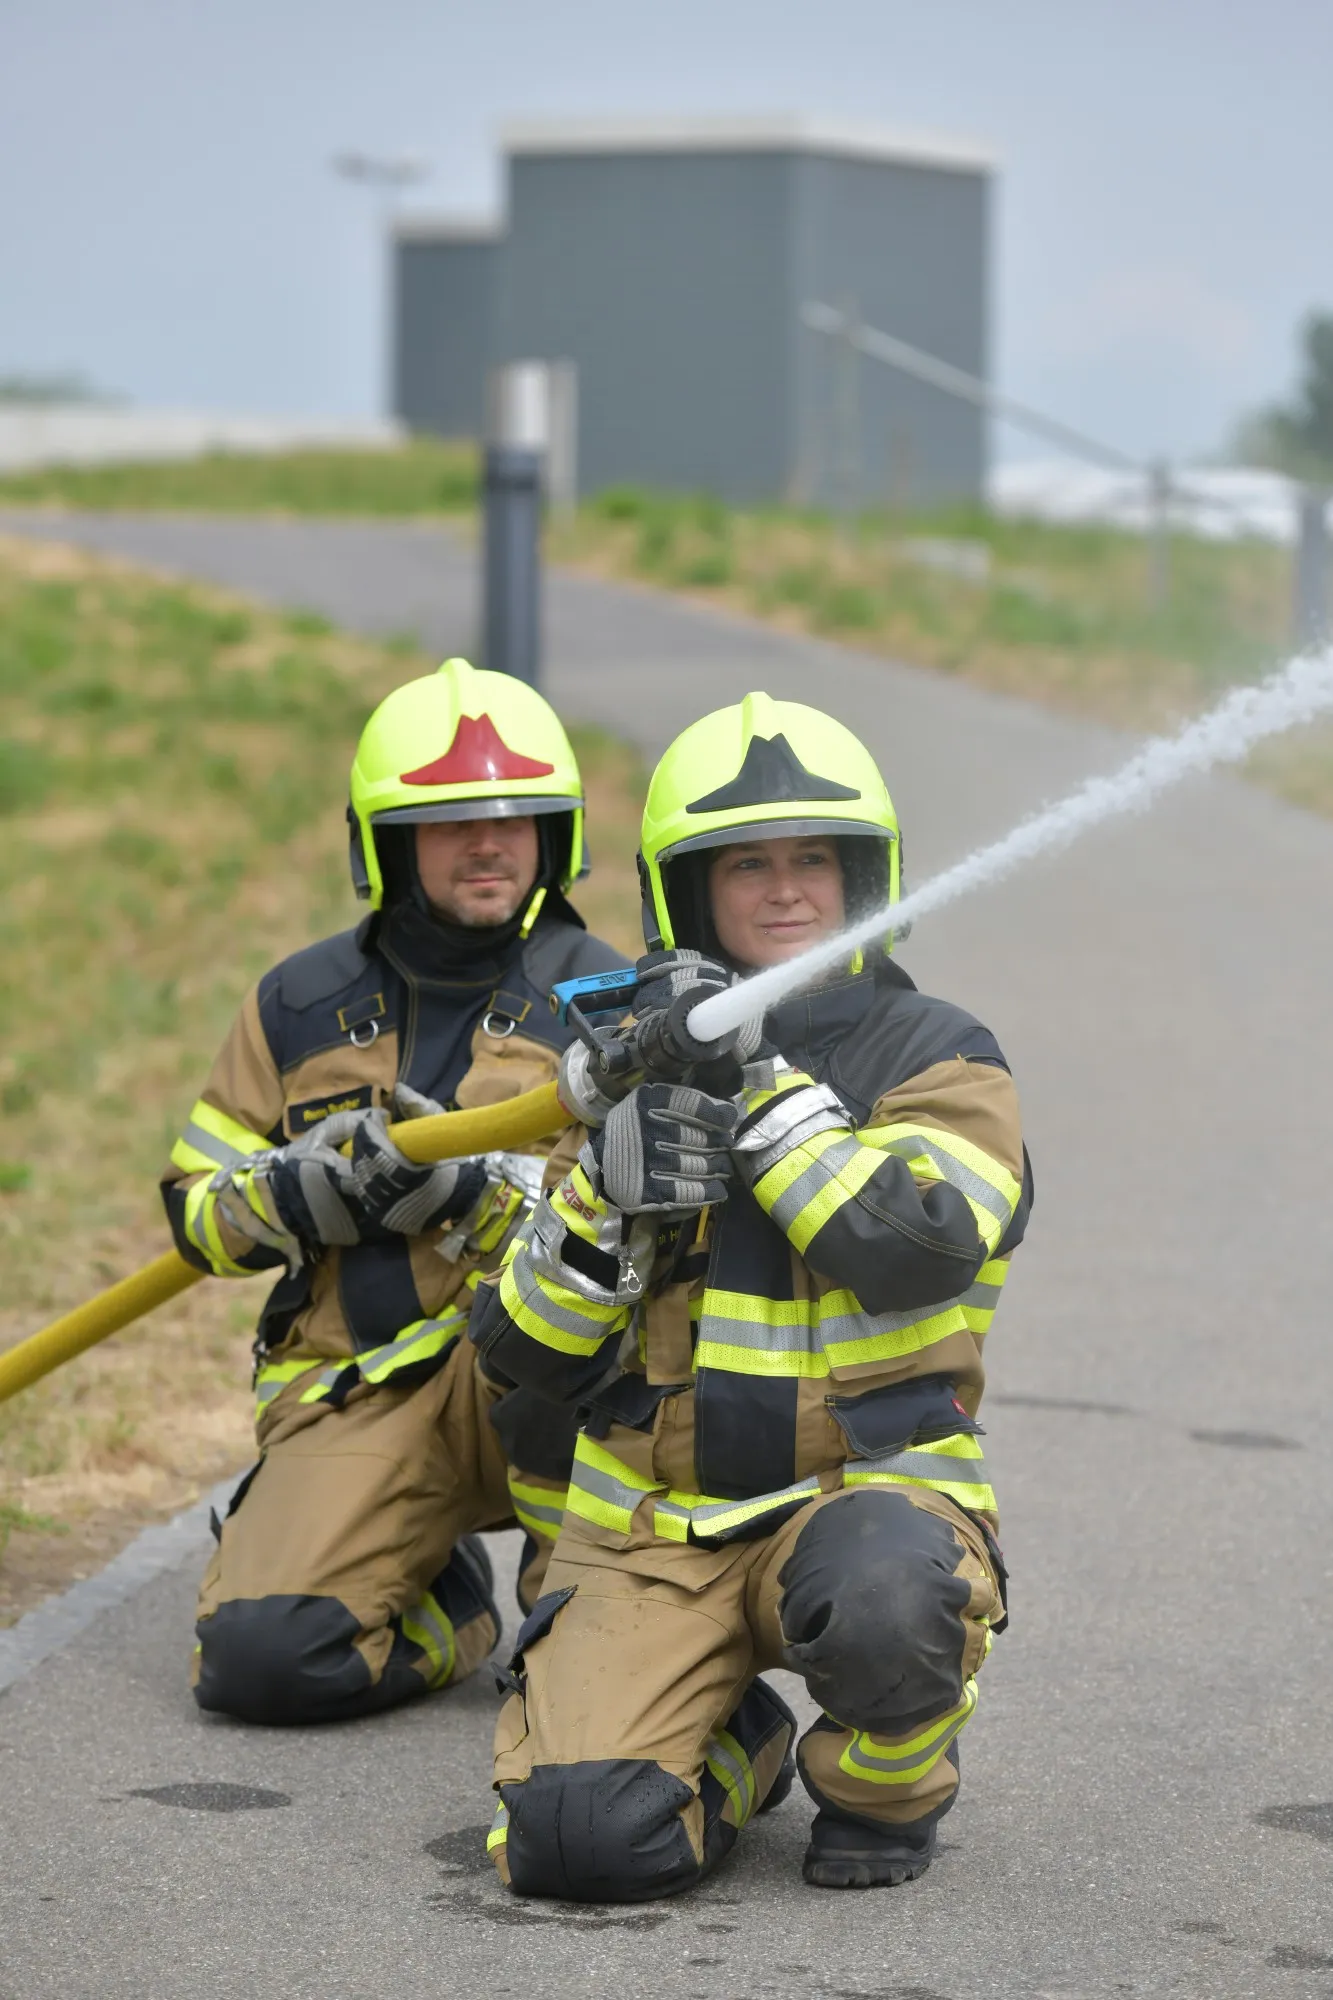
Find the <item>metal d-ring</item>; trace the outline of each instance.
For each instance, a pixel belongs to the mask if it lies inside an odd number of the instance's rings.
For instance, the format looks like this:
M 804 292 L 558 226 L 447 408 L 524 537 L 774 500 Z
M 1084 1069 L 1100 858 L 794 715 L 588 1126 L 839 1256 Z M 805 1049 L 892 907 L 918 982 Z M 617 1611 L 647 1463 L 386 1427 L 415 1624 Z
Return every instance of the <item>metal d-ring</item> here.
M 380 1025 L 378 1019 L 372 1019 L 367 1022 L 355 1025 L 347 1031 L 349 1040 L 356 1049 L 366 1049 L 373 1045 L 380 1033 Z M 362 1039 L 362 1030 L 366 1031 Z
M 515 1032 L 516 1022 L 510 1017 L 499 1013 L 495 1010 L 488 1010 L 481 1022 L 482 1032 L 493 1039 L 506 1039 Z M 503 1025 L 497 1027 L 491 1024 L 497 1020 Z

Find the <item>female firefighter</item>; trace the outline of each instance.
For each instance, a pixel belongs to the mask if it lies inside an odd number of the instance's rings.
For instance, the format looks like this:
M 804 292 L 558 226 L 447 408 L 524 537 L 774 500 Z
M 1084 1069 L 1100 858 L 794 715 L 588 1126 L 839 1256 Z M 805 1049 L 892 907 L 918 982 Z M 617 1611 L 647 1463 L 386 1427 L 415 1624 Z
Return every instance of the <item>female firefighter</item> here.
M 976 1705 L 975 1675 L 1005 1614 L 995 1503 L 978 1440 L 983 1341 L 1032 1199 L 1014 1085 L 994 1036 L 963 1010 L 920 993 L 886 952 L 851 957 L 831 979 L 771 1010 L 747 1047 L 718 1044 L 670 1076 L 665 1014 L 753 969 L 777 963 L 900 893 L 895 809 L 869 753 L 844 727 L 816 710 L 755 694 L 687 729 L 662 758 L 648 790 L 641 849 L 647 943 L 634 1026 L 626 1029 L 650 1075 L 613 1104 L 581 1046 L 564 1058 L 564 1089 L 594 1134 L 510 1248 L 498 1281 L 479 1292 L 470 1330 L 491 1375 L 583 1409 L 564 1526 L 541 1598 L 521 1630 L 497 1734 L 492 1854 L 518 1893 L 628 1902 L 688 1888 L 726 1852 L 747 1820 L 789 1790 L 794 1718 L 757 1673 L 779 1665 L 801 1674 L 822 1713 L 796 1749 L 801 1778 L 816 1808 L 803 1874 L 818 1887 L 890 1886 L 923 1874 L 958 1785 L 958 1737 Z

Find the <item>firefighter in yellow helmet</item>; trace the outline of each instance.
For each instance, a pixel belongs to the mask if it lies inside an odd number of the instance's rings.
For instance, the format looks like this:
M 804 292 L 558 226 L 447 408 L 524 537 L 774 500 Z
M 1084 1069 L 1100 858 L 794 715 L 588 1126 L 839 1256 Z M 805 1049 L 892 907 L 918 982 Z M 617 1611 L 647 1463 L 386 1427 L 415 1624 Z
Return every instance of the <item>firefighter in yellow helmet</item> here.
M 505 1154 L 416 1166 L 386 1136 L 388 1120 L 496 1102 L 553 1080 L 566 1039 L 547 1002 L 554 982 L 624 963 L 588 933 L 565 896 L 583 868 L 583 799 L 579 773 L 563 728 L 545 701 L 527 685 L 453 661 L 392 693 L 368 720 L 352 765 L 350 811 L 352 879 L 371 911 L 359 926 L 288 957 L 250 991 L 173 1152 L 163 1191 L 178 1249 L 193 1264 L 222 1276 L 282 1271 L 261 1312 L 255 1351 L 259 1464 L 234 1498 L 200 1592 L 194 1693 L 202 1707 L 284 1725 L 364 1714 L 454 1682 L 488 1655 L 500 1632 L 488 1559 L 472 1531 L 519 1521 L 527 1531 L 519 1597 L 531 1604 L 558 1528 L 574 1430 L 565 1412 L 482 1382 L 464 1332 L 479 1267 L 496 1258 L 537 1197 L 544 1161 Z
M 492 1852 L 502 1875 L 520 1894 L 633 1901 L 686 1889 L 719 1860 L 752 1815 L 780 1803 L 792 1781 L 793 1716 L 758 1674 L 780 1666 L 801 1674 L 822 1713 L 795 1751 L 815 1812 L 803 1873 L 817 1887 L 891 1886 L 923 1874 L 958 1784 L 958 1737 L 976 1705 L 976 1674 L 1005 1615 L 995 1502 L 979 1439 L 983 1341 L 1032 1200 L 1014 1085 L 994 1036 L 965 1011 L 919 993 L 887 951 L 852 956 L 816 990 L 783 1002 L 747 1037 L 692 1047 L 685 1015 L 702 994 L 785 959 L 898 896 L 900 840 L 892 803 L 872 759 L 850 731 L 811 708 L 754 695 L 686 730 L 655 770 L 644 815 L 641 859 L 648 938 L 636 1021 L 603 1045 L 644 1076 L 617 1099 L 617 1069 L 580 1046 L 565 1057 L 565 1086 L 596 1130 L 563 1182 L 551 1186 L 475 1305 L 470 1334 L 493 1375 L 584 1406 L 564 1524 L 542 1596 L 521 1630 L 497 1732 Z

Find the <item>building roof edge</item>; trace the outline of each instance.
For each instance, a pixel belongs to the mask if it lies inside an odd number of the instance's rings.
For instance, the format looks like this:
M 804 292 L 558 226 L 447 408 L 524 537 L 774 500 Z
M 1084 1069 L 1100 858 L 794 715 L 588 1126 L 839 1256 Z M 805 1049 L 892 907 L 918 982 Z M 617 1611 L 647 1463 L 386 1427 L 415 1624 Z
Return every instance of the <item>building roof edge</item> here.
M 998 153 L 976 140 L 867 123 L 786 113 L 763 116 L 692 116 L 643 118 L 519 119 L 504 122 L 498 134 L 505 155 L 526 155 L 634 152 L 739 152 L 782 151 L 853 157 L 960 171 L 990 171 L 1000 164 Z

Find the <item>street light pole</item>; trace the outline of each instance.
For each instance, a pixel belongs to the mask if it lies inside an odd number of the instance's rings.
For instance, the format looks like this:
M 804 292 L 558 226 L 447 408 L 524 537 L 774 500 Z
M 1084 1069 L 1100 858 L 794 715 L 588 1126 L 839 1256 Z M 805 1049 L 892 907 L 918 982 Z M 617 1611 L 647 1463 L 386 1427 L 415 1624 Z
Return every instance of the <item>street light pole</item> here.
M 375 195 L 374 212 L 377 260 L 380 268 L 383 302 L 380 315 L 381 375 L 379 400 L 385 408 L 392 402 L 392 369 L 388 338 L 390 284 L 383 283 L 386 275 L 392 280 L 392 227 L 396 212 L 396 198 L 401 188 L 428 178 L 432 170 L 430 161 L 421 155 L 379 155 L 350 149 L 335 155 L 331 166 L 341 178 L 366 186 Z

